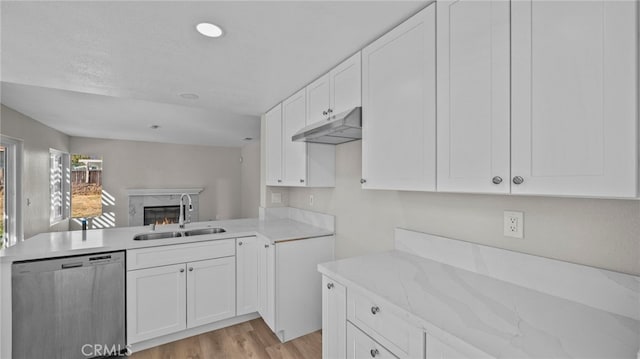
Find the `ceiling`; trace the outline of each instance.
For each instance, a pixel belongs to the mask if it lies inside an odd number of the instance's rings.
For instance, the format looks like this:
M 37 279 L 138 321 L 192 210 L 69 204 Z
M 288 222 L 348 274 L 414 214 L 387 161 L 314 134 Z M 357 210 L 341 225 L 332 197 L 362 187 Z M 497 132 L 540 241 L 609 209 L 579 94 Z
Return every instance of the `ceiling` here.
M 1 1 L 1 103 L 65 133 L 76 136 L 239 147 L 245 137 L 259 138 L 259 115 L 425 6 L 429 1 L 181 1 L 70 1 Z M 225 30 L 225 35 L 217 39 L 203 37 L 193 29 L 196 24 L 204 21 L 216 23 Z M 198 93 L 199 99 L 184 99 L 179 94 Z M 150 125 L 160 125 L 158 130 L 149 129 Z

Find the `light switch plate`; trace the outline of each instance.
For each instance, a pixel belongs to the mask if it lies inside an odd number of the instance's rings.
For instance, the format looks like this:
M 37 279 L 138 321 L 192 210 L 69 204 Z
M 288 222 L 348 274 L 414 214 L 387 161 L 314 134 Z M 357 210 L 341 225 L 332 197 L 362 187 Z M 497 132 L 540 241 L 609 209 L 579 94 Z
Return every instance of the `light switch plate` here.
M 504 211 L 504 236 L 522 239 L 524 236 L 524 213 L 517 211 Z

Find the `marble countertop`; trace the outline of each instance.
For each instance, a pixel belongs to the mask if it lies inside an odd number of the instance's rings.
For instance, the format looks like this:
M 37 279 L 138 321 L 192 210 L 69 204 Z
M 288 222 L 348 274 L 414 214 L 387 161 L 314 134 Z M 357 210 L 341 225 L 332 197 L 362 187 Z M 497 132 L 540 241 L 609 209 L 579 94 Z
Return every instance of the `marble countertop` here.
M 345 259 L 319 265 L 319 271 L 348 287 L 366 291 L 393 306 L 428 332 L 435 327 L 466 342 L 480 350 L 496 358 L 637 358 L 640 342 L 640 321 L 552 295 L 401 251 L 393 251 Z
M 8 248 L 0 250 L 0 262 L 8 262 L 73 255 L 140 248 L 187 243 L 200 241 L 243 237 L 255 235 L 262 235 L 274 243 L 296 239 L 333 235 L 332 231 L 289 219 L 260 220 L 256 219 L 239 219 L 207 222 L 200 222 L 187 224 L 187 230 L 211 227 L 222 227 L 227 231 L 222 234 L 139 241 L 133 240 L 134 235 L 151 232 L 149 226 L 129 227 L 123 227 L 82 231 L 73 231 L 42 233 L 28 239 Z M 155 232 L 169 232 L 178 230 L 177 224 L 170 225 L 157 225 Z

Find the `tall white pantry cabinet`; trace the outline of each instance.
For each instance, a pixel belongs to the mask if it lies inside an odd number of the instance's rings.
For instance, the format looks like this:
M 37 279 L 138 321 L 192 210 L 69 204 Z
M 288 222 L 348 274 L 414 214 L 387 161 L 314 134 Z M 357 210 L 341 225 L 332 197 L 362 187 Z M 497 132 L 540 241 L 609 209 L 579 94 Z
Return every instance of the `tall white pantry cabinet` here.
M 500 1 L 445 0 L 437 2 L 438 50 L 438 137 L 438 191 L 610 197 L 637 197 L 638 180 L 638 3 L 634 1 L 542 1 L 538 0 Z

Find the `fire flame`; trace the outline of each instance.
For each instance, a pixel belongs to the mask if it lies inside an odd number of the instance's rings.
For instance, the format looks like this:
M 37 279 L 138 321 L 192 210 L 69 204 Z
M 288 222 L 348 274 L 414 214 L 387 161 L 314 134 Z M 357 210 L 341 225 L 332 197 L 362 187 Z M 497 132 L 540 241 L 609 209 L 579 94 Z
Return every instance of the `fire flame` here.
M 155 224 L 158 225 L 163 225 L 177 223 L 174 220 L 166 217 L 161 220 L 157 220 Z

